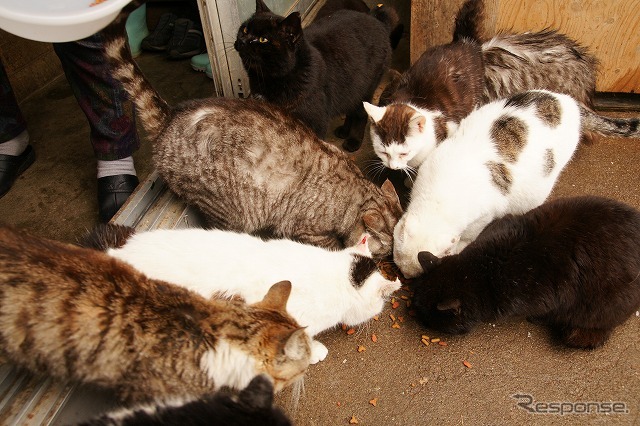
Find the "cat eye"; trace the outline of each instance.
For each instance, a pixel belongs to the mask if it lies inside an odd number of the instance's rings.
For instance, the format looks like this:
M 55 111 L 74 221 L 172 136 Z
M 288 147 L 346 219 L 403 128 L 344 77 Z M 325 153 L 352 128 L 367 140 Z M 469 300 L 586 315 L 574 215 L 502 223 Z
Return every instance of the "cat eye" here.
M 259 37 L 258 41 L 261 43 L 264 43 L 268 42 L 268 39 L 263 37 Z

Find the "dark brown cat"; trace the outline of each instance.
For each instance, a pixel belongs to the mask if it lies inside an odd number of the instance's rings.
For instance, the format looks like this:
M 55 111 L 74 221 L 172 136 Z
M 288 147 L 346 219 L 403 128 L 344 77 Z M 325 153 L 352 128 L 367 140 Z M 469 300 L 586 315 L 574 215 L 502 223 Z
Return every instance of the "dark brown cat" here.
M 101 252 L 31 236 L 6 227 L 0 227 L 0 353 L 5 359 L 29 370 L 62 379 L 94 384 L 112 390 L 126 402 L 143 402 L 174 397 L 198 397 L 223 386 L 243 389 L 256 374 L 264 373 L 272 377 L 276 391 L 301 378 L 309 365 L 310 343 L 306 333 L 284 310 L 292 285 L 286 281 L 274 285 L 262 302 L 252 305 L 237 301 L 208 300 L 181 287 L 148 278 L 128 265 Z
M 568 347 L 595 348 L 605 343 L 613 329 L 628 319 L 640 306 L 640 212 L 620 202 L 605 198 L 584 196 L 550 201 L 521 216 L 509 215 L 492 223 L 459 254 L 438 259 L 426 251 L 417 256 L 426 273 L 413 281 L 415 293 L 413 299 L 418 319 L 427 327 L 448 333 L 466 333 L 479 323 L 494 321 L 510 317 L 527 317 L 536 322 L 550 326 Z
M 215 227 L 270 237 L 282 237 L 328 248 L 340 248 L 355 245 L 364 231 L 370 232 L 369 246 L 373 256 L 385 256 L 391 253 L 393 229 L 402 212 L 399 201 L 392 184 L 388 182 L 380 188 L 365 178 L 355 164 L 339 149 L 318 139 L 309 128 L 274 105 L 255 99 L 206 98 L 192 101 L 170 108 L 148 82 L 131 58 L 122 27 L 126 14 L 122 14 L 106 32 L 111 31 L 111 40 L 106 42 L 109 59 L 115 66 L 115 74 L 135 101 L 142 122 L 154 147 L 154 164 L 172 190 L 191 204 L 199 208 Z

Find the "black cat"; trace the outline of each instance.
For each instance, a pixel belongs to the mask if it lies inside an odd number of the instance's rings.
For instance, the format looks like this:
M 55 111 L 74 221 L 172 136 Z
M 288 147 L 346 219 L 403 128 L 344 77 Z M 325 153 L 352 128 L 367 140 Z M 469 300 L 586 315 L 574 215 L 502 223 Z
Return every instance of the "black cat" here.
M 342 147 L 350 151 L 355 151 L 360 147 L 367 119 L 362 102 L 370 102 L 374 92 L 387 69 L 391 53 L 390 34 L 399 21 L 395 9 L 385 6 L 376 7 L 370 14 L 345 9 L 333 11 L 330 17 L 316 20 L 303 30 L 299 12 L 294 12 L 284 17 L 272 13 L 262 0 L 256 0 L 256 12 L 240 26 L 234 46 L 239 53 L 249 77 L 251 94 L 283 107 L 293 115 L 303 121 L 322 139 L 326 136 L 330 120 L 341 114 L 346 114 L 345 125 L 336 130 L 336 135 L 347 139 Z
M 290 426 L 291 422 L 281 409 L 273 406 L 273 386 L 268 378 L 262 374 L 252 379 L 248 386 L 237 395 L 228 390 L 221 390 L 215 394 L 183 402 L 166 403 L 153 406 L 149 405 L 115 411 L 101 416 L 81 424 L 80 426 L 131 426 L 154 425 L 196 426 L 203 425 L 248 426 Z
M 640 212 L 622 203 L 605 198 L 585 196 L 551 201 L 521 216 L 509 215 L 490 224 L 477 239 L 458 254 L 438 259 L 426 251 L 417 255 L 425 273 L 414 281 L 414 304 L 418 318 L 426 327 L 449 333 L 467 333 L 477 324 L 514 316 L 527 317 L 534 322 L 550 326 L 567 346 L 582 348 L 594 348 L 603 344 L 615 327 L 622 323 L 640 307 Z

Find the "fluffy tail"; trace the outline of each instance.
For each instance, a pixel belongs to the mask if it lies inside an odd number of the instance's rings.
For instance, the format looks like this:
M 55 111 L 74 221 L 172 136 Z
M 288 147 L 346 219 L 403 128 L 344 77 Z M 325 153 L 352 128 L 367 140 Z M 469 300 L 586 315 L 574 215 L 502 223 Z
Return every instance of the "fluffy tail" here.
M 94 249 L 96 250 L 105 251 L 111 248 L 118 248 L 124 246 L 128 239 L 135 233 L 135 229 L 127 226 L 112 224 L 100 224 L 95 226 L 93 230 L 90 231 L 77 243 L 81 246 Z
M 456 42 L 462 39 L 470 39 L 479 42 L 481 41 L 482 22 L 484 18 L 484 4 L 483 0 L 467 0 L 461 7 L 456 15 L 453 36 L 453 41 Z
M 397 11 L 392 6 L 386 6 L 382 4 L 379 4 L 372 8 L 370 13 L 373 16 L 384 24 L 390 32 L 390 41 L 392 49 L 395 49 L 399 43 L 404 31 L 404 25 L 400 21 Z
M 640 118 L 612 118 L 599 115 L 590 109 L 580 105 L 580 109 L 582 121 L 582 130 L 599 134 L 600 135 L 611 137 L 636 138 L 640 138 Z
M 150 139 L 155 140 L 169 121 L 171 110 L 168 105 L 146 79 L 144 75 L 133 59 L 127 41 L 125 26 L 128 15 L 144 2 L 138 0 L 134 0 L 126 6 L 111 24 L 104 29 L 105 39 L 106 60 L 111 64 L 113 76 L 119 80 L 128 94 L 135 104 L 137 113 Z

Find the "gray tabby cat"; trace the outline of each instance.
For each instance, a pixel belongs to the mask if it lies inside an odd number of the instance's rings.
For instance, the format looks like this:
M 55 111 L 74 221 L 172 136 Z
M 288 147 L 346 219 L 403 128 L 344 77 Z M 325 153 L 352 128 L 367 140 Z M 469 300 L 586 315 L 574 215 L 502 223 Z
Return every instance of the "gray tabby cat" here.
M 273 381 L 276 392 L 302 378 L 310 362 L 310 341 L 304 330 L 285 310 L 292 284 L 286 281 L 274 284 L 262 301 L 250 305 L 240 301 L 208 299 L 181 287 L 149 278 L 128 265 L 101 252 L 32 236 L 0 225 L 0 357 L 33 372 L 60 379 L 92 384 L 112 391 L 124 402 L 150 402 L 172 398 L 189 398 L 209 394 L 224 386 L 242 390 L 258 374 L 267 374 Z
M 370 233 L 369 247 L 372 255 L 382 257 L 391 253 L 393 229 L 402 213 L 400 203 L 392 184 L 388 181 L 380 188 L 365 178 L 353 162 L 337 148 L 318 139 L 311 130 L 276 106 L 254 99 L 208 98 L 190 101 L 171 108 L 151 86 L 130 56 L 123 30 L 127 15 L 125 11 L 107 30 L 107 54 L 115 69 L 115 74 L 135 102 L 141 120 L 154 147 L 154 162 L 158 171 L 173 191 L 203 212 L 213 227 L 277 238 L 281 237 L 327 248 L 340 248 L 356 245 L 364 232 Z

